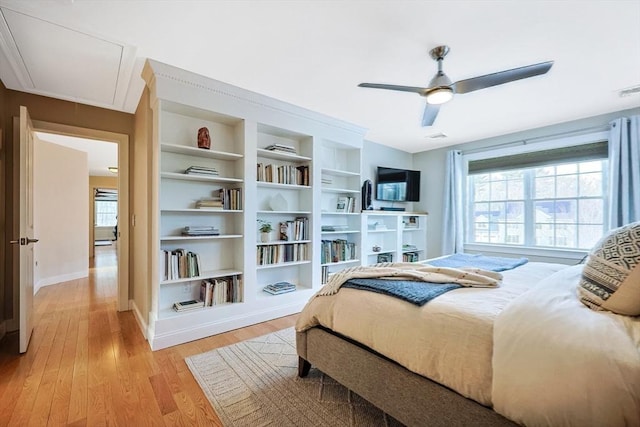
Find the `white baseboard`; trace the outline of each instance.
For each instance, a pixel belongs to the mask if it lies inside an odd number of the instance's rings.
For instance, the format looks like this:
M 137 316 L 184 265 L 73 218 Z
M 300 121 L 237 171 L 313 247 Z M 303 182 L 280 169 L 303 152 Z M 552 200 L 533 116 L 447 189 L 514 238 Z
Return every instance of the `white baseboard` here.
M 134 315 L 140 329 L 145 339 L 148 339 L 149 334 L 148 333 L 148 325 L 144 318 L 140 312 L 134 300 L 129 300 L 129 309 L 133 311 Z
M 34 289 L 35 294 L 40 288 L 68 281 L 75 280 L 88 277 L 88 270 L 81 271 L 43 278 L 39 279 L 35 284 Z

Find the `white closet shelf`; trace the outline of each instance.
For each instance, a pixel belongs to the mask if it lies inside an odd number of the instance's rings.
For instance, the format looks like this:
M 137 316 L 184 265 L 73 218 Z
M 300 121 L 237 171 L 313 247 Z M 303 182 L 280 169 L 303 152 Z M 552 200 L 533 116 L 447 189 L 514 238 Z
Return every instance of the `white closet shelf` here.
M 224 160 L 237 160 L 245 157 L 241 154 L 212 150 L 202 149 L 195 147 L 165 143 L 161 143 L 161 150 L 165 152 L 171 152 L 171 153 L 188 155 L 202 157 Z

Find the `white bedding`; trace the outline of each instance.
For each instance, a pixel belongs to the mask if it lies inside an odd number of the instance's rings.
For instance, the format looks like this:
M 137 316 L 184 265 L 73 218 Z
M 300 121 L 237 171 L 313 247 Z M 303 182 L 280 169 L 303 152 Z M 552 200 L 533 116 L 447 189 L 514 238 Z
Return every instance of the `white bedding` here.
M 503 284 L 498 288 L 464 288 L 450 291 L 419 307 L 404 301 L 375 293 L 343 288 L 336 295 L 313 297 L 297 319 L 296 330 L 301 331 L 320 325 L 353 339 L 396 361 L 410 370 L 427 377 L 485 405 L 491 406 L 493 337 L 493 325 L 496 318 L 506 305 L 535 285 L 539 280 L 565 268 L 565 265 L 530 262 L 513 270 L 503 272 Z
M 509 418 L 529 426 L 640 426 L 640 318 L 590 310 L 577 299 L 576 288 L 583 266 L 576 266 L 562 270 L 510 303 L 496 319 L 494 337 L 493 380 L 492 398 L 495 410 Z

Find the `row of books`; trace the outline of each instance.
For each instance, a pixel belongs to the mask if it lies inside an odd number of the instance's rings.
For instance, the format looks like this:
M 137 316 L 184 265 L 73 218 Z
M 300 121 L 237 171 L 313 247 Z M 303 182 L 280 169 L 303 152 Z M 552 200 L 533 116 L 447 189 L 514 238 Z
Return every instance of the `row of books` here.
M 321 231 L 326 232 L 342 231 L 346 231 L 349 229 L 348 225 L 340 224 L 342 225 L 322 225 L 321 227 Z
M 292 154 L 296 154 L 296 150 L 295 147 L 287 145 L 281 144 L 272 144 L 264 148 L 266 149 L 266 150 L 278 152 L 282 152 Z
M 185 174 L 196 175 L 214 176 L 218 176 L 219 174 L 216 168 L 211 167 L 197 166 L 190 166 L 185 170 Z
M 419 261 L 419 254 L 416 252 L 406 252 L 408 253 L 403 253 L 403 262 L 415 262 Z
M 228 303 L 242 302 L 242 279 L 237 275 L 232 276 L 208 279 L 201 282 L 200 295 L 200 300 L 204 302 L 205 307 Z
M 349 242 L 344 239 L 337 239 L 333 240 L 322 240 L 321 245 L 321 263 L 324 264 L 334 262 L 347 261 L 356 259 L 356 244 L 353 242 Z
M 164 250 L 161 251 L 160 262 L 160 274 L 163 280 L 173 280 L 181 278 L 185 278 L 196 277 L 200 275 L 200 262 L 199 255 L 193 252 L 182 249 L 177 249 L 172 251 Z
M 181 312 L 188 311 L 196 309 L 200 309 L 204 307 L 204 302 L 200 300 L 186 300 L 188 301 L 183 301 L 174 303 L 173 305 L 173 309 L 178 312 Z
M 257 179 L 258 181 L 284 184 L 309 186 L 309 166 L 305 165 L 298 166 L 290 165 L 280 165 L 257 163 Z
M 286 241 L 290 241 L 309 240 L 309 219 L 305 217 L 298 217 L 291 221 L 280 222 L 279 229 L 279 240 Z
M 293 262 L 307 260 L 308 258 L 308 244 L 304 243 L 294 243 L 292 244 L 266 245 L 257 247 L 257 265 L 268 265 L 286 262 Z
M 326 284 L 328 281 L 329 275 L 329 271 L 328 266 L 322 266 L 321 269 L 321 284 Z
M 263 288 L 263 291 L 273 295 L 277 295 L 285 293 L 292 292 L 296 290 L 296 286 L 289 282 L 283 281 L 285 282 L 280 282 L 268 285 Z
M 354 197 L 348 196 L 342 196 L 338 197 L 336 207 L 336 212 L 350 213 L 354 213 L 355 209 L 356 201 Z
M 219 229 L 213 226 L 185 226 L 182 231 L 182 235 L 187 236 L 216 236 L 220 234 Z
M 218 196 L 222 201 L 222 206 L 224 210 L 242 210 L 242 188 L 233 188 L 229 189 L 223 188 L 218 191 Z

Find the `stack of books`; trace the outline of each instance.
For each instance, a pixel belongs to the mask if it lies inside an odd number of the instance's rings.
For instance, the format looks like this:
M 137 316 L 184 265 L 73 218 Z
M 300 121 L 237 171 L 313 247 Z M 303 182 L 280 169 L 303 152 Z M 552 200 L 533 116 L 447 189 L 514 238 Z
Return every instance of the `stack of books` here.
M 413 244 L 403 244 L 402 246 L 402 250 L 405 251 L 417 251 L 417 246 Z
M 279 282 L 277 283 L 271 284 L 264 287 L 263 290 L 268 293 L 273 295 L 284 294 L 282 293 L 292 292 L 296 290 L 296 286 L 294 284 L 287 282 Z
M 201 209 L 217 209 L 222 210 L 223 208 L 223 203 L 221 198 L 219 197 L 214 197 L 216 198 L 206 199 L 201 199 L 196 201 L 195 206 L 196 208 Z
M 208 176 L 218 176 L 219 174 L 216 168 L 211 167 L 197 166 L 190 166 L 185 170 L 185 174 L 205 175 Z
M 325 232 L 344 231 L 348 230 L 348 225 L 322 225 L 321 227 L 321 231 Z
M 264 149 L 271 151 L 287 153 L 292 154 L 296 154 L 296 150 L 295 147 L 281 144 L 273 144 L 268 146 Z
M 213 226 L 185 226 L 182 231 L 182 235 L 189 236 L 216 236 L 220 234 L 219 229 Z
M 173 304 L 173 309 L 178 312 L 182 312 L 197 309 L 204 307 L 204 302 L 199 300 L 189 300 L 187 301 L 177 302 Z

